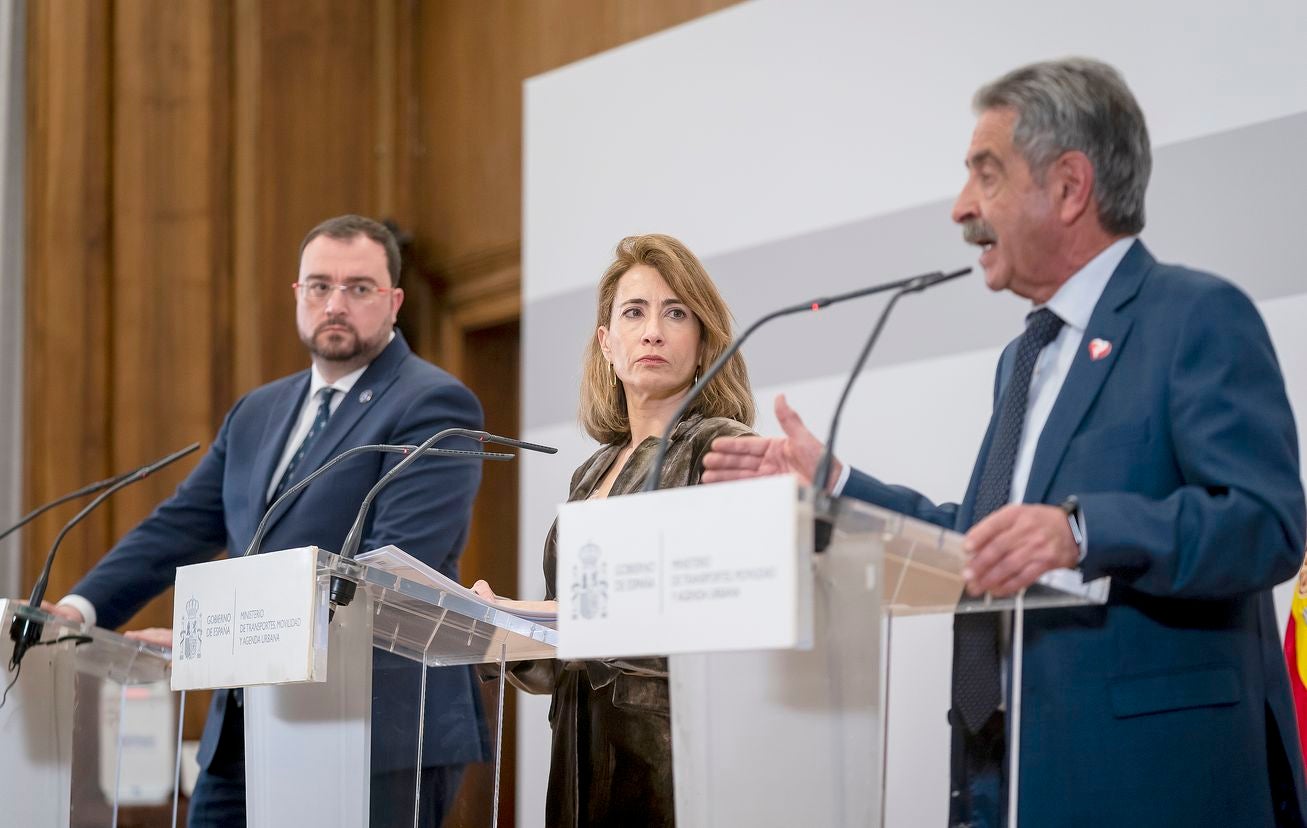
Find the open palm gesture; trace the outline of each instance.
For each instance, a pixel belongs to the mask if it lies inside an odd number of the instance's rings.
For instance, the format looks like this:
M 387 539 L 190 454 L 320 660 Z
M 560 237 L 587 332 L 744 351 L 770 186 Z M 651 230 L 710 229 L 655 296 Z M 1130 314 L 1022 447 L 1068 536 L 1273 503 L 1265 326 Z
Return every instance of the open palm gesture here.
M 723 437 L 715 439 L 704 461 L 703 482 L 708 483 L 791 473 L 810 484 L 825 447 L 804 424 L 798 414 L 787 405 L 784 395 L 776 397 L 775 412 L 785 437 Z M 843 468 L 836 460 L 832 465 L 830 477 L 826 484 L 829 489 L 839 477 Z

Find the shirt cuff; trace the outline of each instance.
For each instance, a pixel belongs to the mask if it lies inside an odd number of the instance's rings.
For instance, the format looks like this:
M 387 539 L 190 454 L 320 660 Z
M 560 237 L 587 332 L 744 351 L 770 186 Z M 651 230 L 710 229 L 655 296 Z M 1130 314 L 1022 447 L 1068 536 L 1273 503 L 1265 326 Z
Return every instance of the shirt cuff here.
M 87 626 L 95 626 L 97 618 L 97 614 L 93 605 L 86 599 L 78 595 L 70 594 L 61 599 L 57 604 L 71 607 L 81 613 Z
M 837 497 L 841 496 L 844 489 L 851 474 L 852 466 L 846 463 L 842 465 L 841 471 L 831 491 L 832 496 Z
M 1077 563 L 1077 568 L 1081 565 L 1085 559 L 1088 549 L 1088 533 L 1087 522 L 1084 518 L 1083 512 L 1081 512 L 1080 529 L 1081 527 L 1081 538 L 1079 546 L 1079 557 Z

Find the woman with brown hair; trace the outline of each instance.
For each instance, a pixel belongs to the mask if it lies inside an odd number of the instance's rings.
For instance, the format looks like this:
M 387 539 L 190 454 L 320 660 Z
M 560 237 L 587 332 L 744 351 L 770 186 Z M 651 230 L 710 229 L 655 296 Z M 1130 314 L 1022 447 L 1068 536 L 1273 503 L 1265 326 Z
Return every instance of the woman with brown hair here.
M 586 432 L 603 445 L 572 474 L 568 502 L 639 492 L 669 421 L 702 371 L 729 346 L 732 315 L 697 258 L 677 239 L 657 234 L 623 238 L 599 285 L 595 335 L 585 349 L 579 418 Z M 511 680 L 526 691 L 553 694 L 550 714 L 553 742 L 545 821 L 550 826 L 673 825 L 674 817 L 669 695 L 665 657 L 566 662 L 525 662 L 513 666 Z M 702 473 L 702 460 L 715 437 L 747 435 L 755 414 L 744 358 L 736 354 L 713 379 L 674 428 L 658 488 L 698 484 Z M 547 602 L 556 602 L 556 526 L 551 528 L 543 551 Z M 480 580 L 473 588 L 486 598 L 496 599 L 488 584 Z

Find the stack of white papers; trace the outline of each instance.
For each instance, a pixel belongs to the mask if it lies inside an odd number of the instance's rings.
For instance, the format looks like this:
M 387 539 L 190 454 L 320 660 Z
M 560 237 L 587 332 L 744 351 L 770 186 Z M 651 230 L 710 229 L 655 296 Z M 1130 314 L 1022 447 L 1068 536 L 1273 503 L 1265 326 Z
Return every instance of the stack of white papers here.
M 502 612 L 507 612 L 528 621 L 555 628 L 557 621 L 557 612 L 533 611 L 504 604 L 488 601 L 457 582 L 393 545 L 389 545 L 358 555 L 356 559 L 358 563 L 387 572 L 401 578 L 451 593 Z

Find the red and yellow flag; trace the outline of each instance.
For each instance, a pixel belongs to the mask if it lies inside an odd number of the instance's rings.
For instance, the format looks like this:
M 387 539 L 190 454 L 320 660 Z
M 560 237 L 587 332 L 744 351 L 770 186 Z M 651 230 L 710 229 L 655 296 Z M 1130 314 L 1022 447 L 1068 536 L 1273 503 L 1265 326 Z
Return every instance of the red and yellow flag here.
M 1301 748 L 1304 752 L 1304 766 L 1307 767 L 1307 555 L 1304 561 L 1299 573 L 1291 605 L 1291 611 L 1286 631 L 1284 649 L 1293 695 Z

